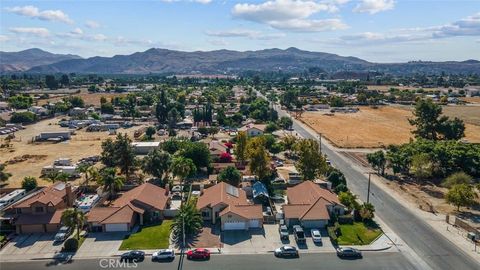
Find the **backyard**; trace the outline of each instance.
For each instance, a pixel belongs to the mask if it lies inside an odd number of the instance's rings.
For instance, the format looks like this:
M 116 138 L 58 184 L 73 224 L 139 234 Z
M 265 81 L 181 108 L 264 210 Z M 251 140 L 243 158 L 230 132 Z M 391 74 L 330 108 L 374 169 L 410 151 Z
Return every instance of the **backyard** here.
M 361 222 L 355 222 L 352 224 L 343 224 L 339 225 L 339 230 L 340 232 L 337 238 L 337 245 L 368 245 L 380 236 L 382 232 L 379 227 L 375 224 L 369 224 Z
M 148 226 L 141 228 L 141 230 L 128 236 L 126 239 L 124 239 L 120 247 L 120 250 L 130 250 L 139 249 L 143 250 L 148 249 L 155 249 L 168 248 L 172 221 L 170 220 L 165 220 L 159 225 Z

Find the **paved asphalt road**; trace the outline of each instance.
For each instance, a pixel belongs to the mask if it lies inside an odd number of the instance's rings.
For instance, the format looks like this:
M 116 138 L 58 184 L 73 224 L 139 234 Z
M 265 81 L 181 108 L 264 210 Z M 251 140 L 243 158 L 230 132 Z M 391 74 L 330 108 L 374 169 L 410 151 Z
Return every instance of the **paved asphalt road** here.
M 178 255 L 174 262 L 154 262 L 148 257 L 136 267 L 132 264 L 113 267 L 108 267 L 108 259 L 87 259 L 75 260 L 71 263 L 65 264 L 57 264 L 52 261 L 37 261 L 6 263 L 2 263 L 0 268 L 3 270 L 35 270 L 39 269 L 62 270 L 82 270 L 109 269 L 113 268 L 118 269 L 146 269 L 178 270 L 182 269 L 187 270 L 259 270 L 263 269 L 268 270 L 280 270 L 284 269 L 291 270 L 304 270 L 321 269 L 348 270 L 352 269 L 359 270 L 403 270 L 416 269 L 399 253 L 392 253 L 382 252 L 380 253 L 364 253 L 364 259 L 338 259 L 334 253 L 310 254 L 301 254 L 299 258 L 286 259 L 276 258 L 272 254 L 254 255 L 213 255 L 209 261 L 196 261 L 184 260 L 180 266 Z M 118 263 L 118 259 L 113 259 L 113 263 Z
M 480 269 L 479 264 L 436 231 L 429 225 L 417 217 L 383 190 L 371 182 L 370 202 L 375 206 L 376 212 L 389 227 L 422 259 L 434 270 L 444 269 L 447 270 L 455 269 L 462 270 L 476 270 Z M 347 180 L 348 187 L 364 201 L 366 200 L 368 177 L 360 172 L 352 168 L 351 164 L 342 159 L 339 154 L 331 149 L 322 142 L 322 151 L 328 156 L 334 167 L 338 168 L 344 173 Z M 305 138 L 315 138 L 295 121 L 293 129 Z M 280 117 L 287 114 L 276 106 Z

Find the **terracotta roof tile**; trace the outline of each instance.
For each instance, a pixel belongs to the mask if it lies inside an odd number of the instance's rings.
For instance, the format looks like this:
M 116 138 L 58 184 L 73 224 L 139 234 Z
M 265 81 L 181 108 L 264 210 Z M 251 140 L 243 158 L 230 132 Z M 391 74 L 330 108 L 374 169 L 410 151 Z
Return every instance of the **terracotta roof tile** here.
M 330 191 L 326 189 L 322 188 L 318 185 L 311 181 L 303 181 L 303 182 L 293 187 L 287 188 L 287 195 L 289 204 L 312 204 L 317 201 L 318 198 L 321 197 L 332 203 L 340 204 L 337 195 Z
M 128 204 L 133 204 L 135 207 L 135 202 L 139 202 L 146 205 L 159 210 L 164 210 L 167 204 L 168 200 L 168 195 L 166 195 L 166 190 L 150 183 L 145 183 L 141 185 L 130 190 L 126 192 L 118 199 L 114 201 L 112 205 L 115 207 L 122 207 Z
M 233 206 L 229 206 L 220 212 L 219 216 L 222 216 L 229 213 L 233 213 L 240 216 L 245 218 L 246 219 L 261 219 L 263 218 L 262 207 L 261 205 L 231 205 Z
M 61 217 L 64 210 L 57 210 L 57 211 L 49 213 L 41 214 L 23 214 L 19 215 L 17 219 L 15 221 L 15 225 L 24 225 L 45 224 L 60 224 L 61 222 Z

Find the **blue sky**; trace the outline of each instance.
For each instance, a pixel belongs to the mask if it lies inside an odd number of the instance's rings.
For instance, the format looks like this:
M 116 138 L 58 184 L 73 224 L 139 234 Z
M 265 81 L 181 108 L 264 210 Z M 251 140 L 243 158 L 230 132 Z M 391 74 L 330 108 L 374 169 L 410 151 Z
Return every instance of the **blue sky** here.
M 434 61 L 480 59 L 480 0 L 269 0 L 130 0 L 95 0 L 64 0 L 60 1 L 40 0 L 34 1 L 0 0 L 0 51 L 15 51 L 35 47 L 57 53 L 73 53 L 84 57 L 97 56 L 112 56 L 118 54 L 129 54 L 154 47 L 189 51 L 227 49 L 244 51 L 271 48 L 282 48 L 295 47 L 306 50 L 327 52 L 358 57 L 371 61 L 382 62 L 401 62 L 413 60 L 430 60 Z

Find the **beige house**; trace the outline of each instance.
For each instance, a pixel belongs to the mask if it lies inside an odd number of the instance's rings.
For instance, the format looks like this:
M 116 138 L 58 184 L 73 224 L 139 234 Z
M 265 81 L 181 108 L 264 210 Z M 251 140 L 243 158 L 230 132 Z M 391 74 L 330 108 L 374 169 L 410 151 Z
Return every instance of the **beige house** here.
M 293 187 L 287 188 L 287 204 L 283 205 L 283 209 L 286 226 L 301 225 L 306 228 L 321 228 L 326 226 L 332 214 L 343 215 L 345 207 L 340 202 L 336 194 L 328 190 L 323 188 L 311 181 L 305 181 Z
M 202 195 L 198 199 L 197 204 L 197 208 L 201 211 L 203 219 L 212 223 L 213 225 L 220 221 L 222 230 L 246 230 L 259 228 L 263 228 L 263 215 L 261 205 L 256 205 L 248 201 L 245 191 L 241 189 L 223 182 L 204 190 Z

